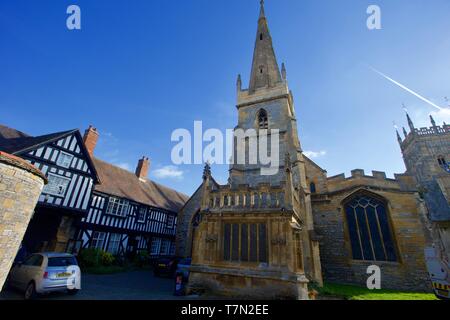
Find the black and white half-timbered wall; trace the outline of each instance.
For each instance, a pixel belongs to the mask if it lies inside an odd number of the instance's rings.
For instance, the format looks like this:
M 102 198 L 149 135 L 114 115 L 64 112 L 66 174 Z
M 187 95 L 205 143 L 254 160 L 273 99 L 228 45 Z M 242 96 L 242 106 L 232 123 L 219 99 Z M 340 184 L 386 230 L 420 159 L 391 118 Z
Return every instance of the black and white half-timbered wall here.
M 91 158 L 83 142 L 82 137 L 78 129 L 34 137 L 13 129 L 0 125 L 0 150 L 23 158 L 41 170 L 48 177 L 48 184 L 44 186 L 34 213 L 24 237 L 23 244 L 28 252 L 45 251 L 71 251 L 71 246 L 75 245 L 76 224 L 87 214 L 94 185 L 99 182 L 97 174 Z
M 135 173 L 131 172 L 96 158 L 93 155 L 99 133 L 95 128 L 90 127 L 86 131 L 83 139 L 94 162 L 101 184 L 96 185 L 91 200 L 88 213 L 81 220 L 77 233 L 77 239 L 82 242 L 82 248 L 99 248 L 115 255 L 132 256 L 141 251 L 146 251 L 153 257 L 164 255 L 175 255 L 175 245 L 177 218 L 177 213 L 187 200 L 187 196 L 174 190 L 151 181 L 148 177 L 150 162 L 148 158 L 144 157 L 138 161 Z
M 126 255 L 133 254 L 139 251 L 147 251 L 151 256 L 168 255 L 174 255 L 175 251 L 175 240 L 177 217 L 176 212 L 172 212 L 164 209 L 137 203 L 134 201 L 105 194 L 95 192 L 92 198 L 92 202 L 89 212 L 86 217 L 82 219 L 79 237 L 83 240 L 83 248 L 92 247 L 98 248 L 116 255 Z
M 48 184 L 44 187 L 22 243 L 28 252 L 49 251 L 74 252 L 91 247 L 99 248 L 117 255 L 129 255 L 144 250 L 153 256 L 174 255 L 177 213 L 187 200 L 187 196 L 174 190 L 156 183 L 148 179 L 149 159 L 145 157 L 139 160 L 135 174 L 95 158 L 93 154 L 99 134 L 92 126 L 87 129 L 83 138 L 78 130 L 74 130 L 34 137 L 14 129 L 0 125 L 0 150 L 20 157 L 28 161 L 44 173 L 48 179 Z

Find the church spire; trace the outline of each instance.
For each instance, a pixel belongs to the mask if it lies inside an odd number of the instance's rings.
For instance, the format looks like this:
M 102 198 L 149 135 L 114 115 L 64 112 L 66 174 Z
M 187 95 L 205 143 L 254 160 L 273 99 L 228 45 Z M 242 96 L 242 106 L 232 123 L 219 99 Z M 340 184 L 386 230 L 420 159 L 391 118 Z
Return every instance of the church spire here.
M 257 89 L 272 86 L 282 81 L 278 64 L 275 55 L 264 9 L 264 1 L 261 0 L 260 5 L 260 13 L 258 21 L 258 25 L 254 51 L 252 67 L 249 87 L 250 93 Z
M 396 128 L 396 133 L 398 142 L 401 146 L 402 143 L 402 139 L 397 129 Z
M 412 134 L 416 133 L 415 132 L 415 128 L 413 123 L 410 117 L 407 109 L 405 105 L 403 103 L 402 107 L 403 105 L 403 109 L 405 112 L 407 117 L 407 121 Z
M 260 12 L 259 19 L 260 19 L 264 18 L 265 20 L 265 15 L 264 4 L 264 0 L 260 0 Z
M 413 123 L 408 113 L 406 113 L 408 124 L 412 133 L 416 132 L 415 131 L 415 128 Z

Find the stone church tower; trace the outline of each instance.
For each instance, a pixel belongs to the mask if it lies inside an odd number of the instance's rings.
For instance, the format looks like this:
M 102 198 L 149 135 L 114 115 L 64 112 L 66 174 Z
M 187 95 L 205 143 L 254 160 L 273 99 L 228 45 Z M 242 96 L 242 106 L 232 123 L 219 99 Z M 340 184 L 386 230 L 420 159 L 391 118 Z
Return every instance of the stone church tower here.
M 397 131 L 397 137 L 400 145 L 407 170 L 407 174 L 414 176 L 415 180 L 427 207 L 428 214 L 428 218 L 431 223 L 434 242 L 444 256 L 443 260 L 450 261 L 450 169 L 449 165 L 450 153 L 450 125 L 445 124 L 438 126 L 431 115 L 431 127 L 423 128 L 415 128 L 413 121 L 407 113 L 407 119 L 410 130 L 409 134 L 404 128 L 403 130 L 405 137 L 403 140 Z
M 202 185 L 199 190 L 200 210 L 195 217 L 196 225 L 192 243 L 192 264 L 189 282 L 190 290 L 210 290 L 217 293 L 239 296 L 280 298 L 285 297 L 308 298 L 308 283 L 314 281 L 321 286 L 322 280 L 318 240 L 314 232 L 309 186 L 306 181 L 305 164 L 297 132 L 297 124 L 292 96 L 287 83 L 285 66 L 280 69 L 275 55 L 264 9 L 265 3 L 261 2 L 252 67 L 248 89 L 242 89 L 242 82 L 239 75 L 237 85 L 238 126 L 234 129 L 236 138 L 238 129 L 248 133 L 241 140 L 235 139 L 233 163 L 230 167 L 229 184 L 218 185 L 211 175 L 209 164 L 205 167 Z M 278 164 L 274 173 L 268 174 L 262 173 L 267 164 L 258 157 L 256 163 L 249 160 L 256 152 L 250 146 L 250 141 L 261 141 L 265 135 L 270 142 L 275 131 L 279 133 Z M 244 150 L 246 157 L 243 163 L 236 161 Z

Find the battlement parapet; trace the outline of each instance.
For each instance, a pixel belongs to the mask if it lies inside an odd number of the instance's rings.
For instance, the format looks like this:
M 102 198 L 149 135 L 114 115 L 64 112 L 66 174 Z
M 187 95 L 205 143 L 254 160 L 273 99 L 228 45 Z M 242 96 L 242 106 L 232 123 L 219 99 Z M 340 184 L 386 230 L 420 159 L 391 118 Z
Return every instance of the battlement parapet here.
M 327 183 L 334 183 L 356 179 L 370 179 L 383 180 L 391 182 L 395 182 L 408 180 L 412 177 L 406 174 L 401 174 L 395 173 L 393 178 L 387 178 L 386 172 L 373 170 L 371 175 L 367 175 L 363 169 L 356 169 L 351 171 L 351 175 L 348 177 L 343 173 L 327 178 Z
M 445 134 L 450 133 L 450 125 L 444 124 L 446 125 L 440 126 L 425 127 L 418 129 L 416 129 L 415 132 L 419 136 L 439 134 Z
M 399 136 L 400 141 L 399 141 L 402 149 L 406 148 L 411 142 L 412 141 L 417 138 L 439 136 L 450 134 L 450 125 L 445 124 L 441 126 L 436 126 L 417 128 L 412 131 L 408 133 L 405 132 L 406 137 L 402 140 Z
M 351 175 L 350 177 L 346 177 L 345 173 L 326 178 L 328 182 L 337 182 L 358 178 L 364 178 L 375 179 L 391 181 L 395 181 L 397 179 L 387 178 L 387 177 L 386 173 L 382 171 L 372 171 L 372 175 L 366 175 L 364 170 L 362 169 L 356 169 L 351 171 Z
M 372 171 L 372 175 L 366 175 L 363 169 L 351 170 L 351 176 L 347 177 L 343 174 L 342 174 L 327 178 L 327 192 L 329 193 L 336 192 L 340 190 L 349 189 L 361 186 L 384 189 L 395 190 L 407 192 L 415 192 L 417 188 L 414 177 L 407 174 L 395 174 L 393 178 L 388 178 L 385 172 L 381 171 Z M 318 198 L 316 194 L 314 198 Z

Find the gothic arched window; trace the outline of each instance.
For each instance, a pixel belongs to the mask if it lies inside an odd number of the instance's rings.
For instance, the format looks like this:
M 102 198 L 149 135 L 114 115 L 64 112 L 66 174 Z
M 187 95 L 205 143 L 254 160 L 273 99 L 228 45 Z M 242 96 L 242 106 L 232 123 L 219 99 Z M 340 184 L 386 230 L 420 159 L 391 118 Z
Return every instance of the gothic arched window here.
M 314 182 L 311 182 L 310 185 L 310 192 L 312 193 L 316 193 L 316 186 Z
M 349 236 L 352 250 L 353 259 L 357 260 L 372 261 L 397 261 L 397 255 L 394 243 L 393 234 L 390 225 L 387 208 L 385 202 L 368 195 L 360 193 L 352 197 L 344 204 Z
M 258 114 L 258 127 L 261 129 L 268 129 L 268 117 L 267 112 L 263 109 L 261 109 Z

